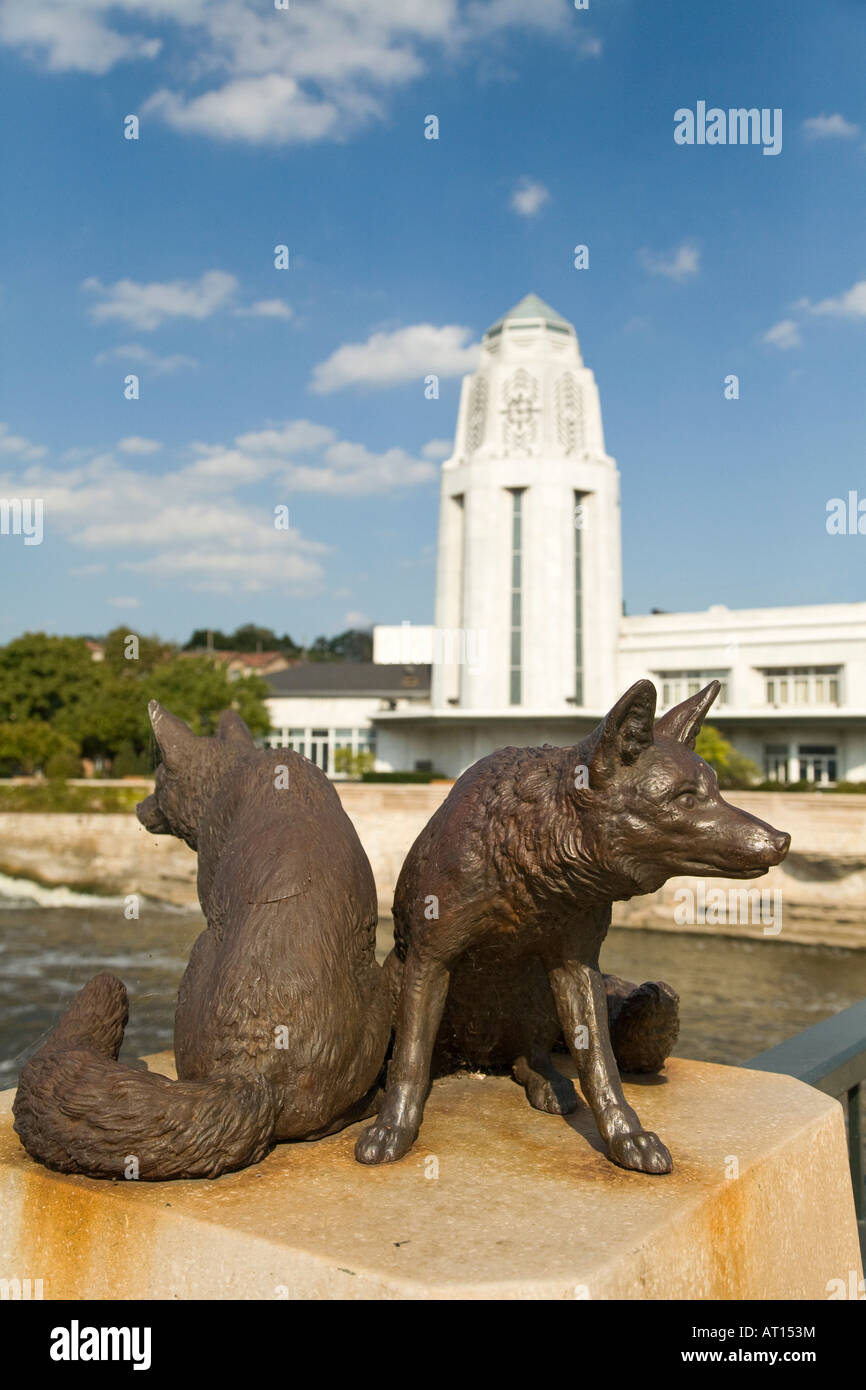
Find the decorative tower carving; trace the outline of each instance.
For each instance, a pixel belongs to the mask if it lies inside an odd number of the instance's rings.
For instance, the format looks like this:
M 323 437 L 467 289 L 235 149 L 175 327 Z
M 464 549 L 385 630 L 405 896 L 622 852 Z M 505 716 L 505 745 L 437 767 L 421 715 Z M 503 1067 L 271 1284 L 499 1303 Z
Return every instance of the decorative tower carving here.
M 534 295 L 529 295 L 485 332 L 478 370 L 463 381 L 454 452 L 443 466 L 437 575 L 436 626 L 440 633 L 434 659 L 432 701 L 435 708 L 518 715 L 607 709 L 616 697 L 617 636 L 621 611 L 619 478 L 615 463 L 605 452 L 598 392 L 592 372 L 584 365 L 573 325 Z

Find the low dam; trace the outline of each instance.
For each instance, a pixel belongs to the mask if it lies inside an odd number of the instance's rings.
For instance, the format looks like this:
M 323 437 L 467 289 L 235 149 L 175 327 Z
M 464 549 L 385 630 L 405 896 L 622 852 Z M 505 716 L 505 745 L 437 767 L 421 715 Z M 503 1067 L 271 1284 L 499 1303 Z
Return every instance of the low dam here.
M 717 880 L 672 879 L 657 893 L 614 905 L 614 925 L 680 932 L 685 931 L 858 948 L 866 947 L 866 795 L 736 792 L 727 799 L 792 835 L 792 848 L 785 862 L 754 884 Z M 0 874 L 41 885 L 115 896 L 135 894 L 177 906 L 196 906 L 195 855 L 177 839 L 149 835 L 130 814 L 58 814 L 0 812 Z M 373 866 L 382 913 L 389 913 L 398 871 L 413 840 L 448 792 L 448 785 L 366 784 L 344 783 L 337 788 Z

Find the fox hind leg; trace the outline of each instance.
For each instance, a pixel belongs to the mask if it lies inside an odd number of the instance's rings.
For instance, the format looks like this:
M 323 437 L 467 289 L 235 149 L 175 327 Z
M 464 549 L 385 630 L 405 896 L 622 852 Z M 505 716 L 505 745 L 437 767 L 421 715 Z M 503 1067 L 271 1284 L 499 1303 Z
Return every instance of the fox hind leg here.
M 541 1112 L 559 1115 L 571 1114 L 578 1108 L 579 1100 L 572 1082 L 556 1068 L 549 1053 L 541 1048 L 532 1048 L 528 1054 L 517 1057 L 512 1068 L 512 1077 L 522 1087 L 531 1106 Z
M 670 1153 L 656 1134 L 644 1130 L 637 1115 L 625 1099 L 609 1035 L 605 984 L 599 971 L 581 964 L 573 955 L 563 960 L 550 962 L 550 982 L 565 1037 L 577 1067 L 582 1091 L 593 1113 L 611 1159 L 621 1167 L 654 1174 L 669 1173 L 673 1167 Z
M 673 989 L 663 982 L 646 982 L 638 986 L 615 976 L 604 975 L 612 1047 L 619 1069 L 631 1073 L 659 1072 L 676 1044 L 679 1034 L 679 997 Z

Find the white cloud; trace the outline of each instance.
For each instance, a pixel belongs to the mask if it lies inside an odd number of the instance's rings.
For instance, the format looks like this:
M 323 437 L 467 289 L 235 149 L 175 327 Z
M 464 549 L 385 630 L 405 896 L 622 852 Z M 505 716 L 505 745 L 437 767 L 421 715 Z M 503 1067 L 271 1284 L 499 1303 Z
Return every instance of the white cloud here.
M 581 56 L 586 57 L 601 57 L 603 50 L 603 44 L 601 39 L 595 36 L 587 35 L 579 40 L 578 50 Z
M 98 11 L 109 9 L 109 4 L 89 3 L 83 0 L 73 5 L 59 0 L 38 3 L 34 0 L 4 0 L 0 13 L 0 43 L 22 48 L 26 54 L 41 57 L 50 71 L 74 71 L 103 75 L 119 62 L 155 58 L 163 46 L 158 38 L 119 32 Z
M 120 280 L 111 286 L 104 286 L 95 276 L 85 280 L 81 288 L 100 297 L 89 309 L 89 315 L 96 322 L 119 321 L 144 331 L 154 330 L 165 320 L 171 318 L 191 318 L 199 321 L 209 317 L 227 304 L 238 288 L 237 278 L 222 270 L 213 270 L 202 273 L 198 280 L 142 283 L 127 279 Z
M 465 34 L 486 36 L 507 28 L 524 28 L 531 24 L 548 32 L 566 31 L 570 29 L 568 11 L 556 0 L 534 0 L 531 7 L 527 6 L 524 0 L 472 0 L 460 12 L 465 25 Z
M 264 76 L 239 78 L 219 88 L 188 100 L 166 90 L 157 91 L 143 106 L 143 113 L 157 115 L 176 130 L 214 136 L 225 140 L 252 143 L 282 144 L 314 141 L 332 134 L 339 120 L 339 109 L 331 102 L 308 97 L 294 79 L 278 73 L 270 73 Z
M 367 630 L 372 624 L 372 619 L 362 611 L 350 610 L 343 614 L 343 623 L 346 629 L 354 629 Z
M 110 597 L 106 600 L 110 605 L 124 609 L 133 609 L 141 606 L 141 600 L 135 597 Z
M 247 308 L 239 308 L 234 311 L 237 316 L 288 319 L 293 318 L 293 311 L 287 302 L 278 298 L 273 299 L 261 300 L 255 302 Z
M 5 473 L 0 450 L 0 495 L 18 495 L 23 488 L 43 499 L 53 534 L 98 558 L 69 571 L 80 578 L 104 572 L 98 555 L 114 555 L 117 569 L 166 577 L 189 588 L 228 592 L 276 589 L 292 595 L 318 590 L 324 581 L 323 557 L 331 550 L 325 542 L 304 536 L 296 525 L 277 530 L 274 506 L 289 504 L 293 523 L 298 512 L 292 500 L 301 492 L 353 497 L 434 482 L 438 467 L 397 447 L 378 452 L 338 436 L 335 430 L 304 419 L 271 424 L 224 443 L 195 443 L 157 473 L 152 459 L 138 465 L 136 458 L 152 442 L 133 435 L 122 441 L 117 453 L 76 451 L 78 458 L 51 463 L 40 457 L 46 452 L 3 430 L 0 438 L 15 441 L 15 449 L 6 449 L 9 470 Z M 264 493 L 243 493 L 263 481 Z
M 282 425 L 237 435 L 236 442 L 241 449 L 256 453 L 290 454 L 318 449 L 336 440 L 337 434 L 333 428 L 319 425 L 307 420 L 295 420 Z
M 700 251 L 693 243 L 684 242 L 669 253 L 654 253 L 644 249 L 640 251 L 640 259 L 645 269 L 651 274 L 660 275 L 680 283 L 699 273 Z
M 579 56 L 598 56 L 601 41 L 579 33 L 565 0 L 419 0 L 323 0 L 280 11 L 261 0 L 1 0 L 0 41 L 53 70 L 104 74 L 120 63 L 153 59 L 163 52 L 161 84 L 139 107 L 176 129 L 224 140 L 274 144 L 344 137 L 366 122 L 386 116 L 386 97 L 449 58 L 489 54 L 492 37 L 507 31 L 559 35 Z
M 829 115 L 823 114 L 805 119 L 802 123 L 802 128 L 806 137 L 812 140 L 842 138 L 854 138 L 859 134 L 860 128 L 857 124 L 849 122 L 839 113 Z
M 11 455 L 22 461 L 36 460 L 43 457 L 47 451 L 45 447 L 33 444 L 30 440 L 22 436 L 15 435 L 8 433 L 8 425 L 0 421 L 0 455 Z
M 115 360 L 132 362 L 147 369 L 155 376 L 169 374 L 184 368 L 197 368 L 198 360 L 183 354 L 170 354 L 162 357 L 140 344 L 126 344 L 98 353 L 93 360 L 96 365 L 103 365 Z
M 267 476 L 272 470 L 272 465 L 249 456 L 237 449 L 226 449 L 221 446 L 201 450 L 201 456 L 193 463 L 183 470 L 184 477 L 210 481 L 222 480 L 235 486 L 260 480 Z
M 786 319 L 774 325 L 763 336 L 763 342 L 777 347 L 781 350 L 789 350 L 801 346 L 802 341 L 798 325 L 792 319 Z
M 838 297 L 825 299 L 814 304 L 806 300 L 800 301 L 799 307 L 807 308 L 812 314 L 852 319 L 866 318 L 866 280 L 861 280 L 853 285 Z
M 533 217 L 550 198 L 549 190 L 541 183 L 524 177 L 519 182 L 512 194 L 510 205 L 512 209 L 522 216 Z
M 322 573 L 320 565 L 292 549 L 281 555 L 274 550 L 246 550 L 228 551 L 206 545 L 195 549 L 169 551 L 141 561 L 124 561 L 119 568 L 132 572 L 155 575 L 183 582 L 192 590 L 229 594 L 239 591 L 249 593 L 275 589 L 294 594 L 308 593 L 318 588 Z
M 451 439 L 435 439 L 428 442 L 422 449 L 422 456 L 428 459 L 439 461 L 447 458 L 452 454 L 453 446 Z
M 388 332 L 383 331 L 372 334 L 366 342 L 345 344 L 314 368 L 310 389 L 322 395 L 348 386 L 385 387 L 413 380 L 422 380 L 428 373 L 451 378 L 472 371 L 477 364 L 478 344 L 471 341 L 471 329 L 455 325 L 435 326 L 423 323 Z
M 155 440 L 138 436 L 130 436 L 122 439 L 118 442 L 117 447 L 121 452 L 137 455 L 147 455 L 159 451 L 162 447 L 161 443 Z
M 437 478 L 438 470 L 433 463 L 415 458 L 402 449 L 392 448 L 378 454 L 368 450 L 362 445 L 339 440 L 325 450 L 320 461 L 312 464 L 292 464 L 282 475 L 283 486 L 295 492 L 320 492 L 335 495 L 353 495 L 370 494 L 389 491 L 396 487 L 419 485 Z

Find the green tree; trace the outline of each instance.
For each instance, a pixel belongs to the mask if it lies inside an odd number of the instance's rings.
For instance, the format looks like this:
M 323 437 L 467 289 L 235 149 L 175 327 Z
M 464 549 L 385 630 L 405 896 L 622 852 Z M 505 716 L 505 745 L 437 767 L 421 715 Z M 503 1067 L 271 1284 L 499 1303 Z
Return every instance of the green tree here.
M 315 639 L 307 654 L 309 660 L 318 661 L 347 661 L 368 662 L 372 661 L 372 632 L 358 629 L 349 629 L 331 639 L 321 635 Z
M 196 629 L 184 646 L 183 651 L 203 651 L 209 646 L 218 651 L 235 651 L 245 653 L 252 653 L 258 651 L 279 651 L 288 656 L 295 656 L 301 654 L 303 650 L 286 634 L 279 638 L 272 629 L 248 623 L 238 627 L 233 634 L 225 634 L 220 630 Z
M 718 729 L 713 726 L 705 725 L 699 732 L 696 742 L 696 751 L 716 772 L 720 787 L 729 789 L 748 787 L 758 780 L 759 770 L 753 761 L 740 753 L 723 737 Z
M 257 735 L 264 734 L 270 725 L 264 699 L 269 691 L 260 676 L 232 677 L 208 658 L 185 655 L 154 637 L 127 640 L 134 635 L 119 627 L 105 639 L 105 660 L 95 663 L 83 640 L 29 634 L 0 649 L 0 727 L 6 730 L 6 742 L 0 745 L 0 762 L 25 768 L 39 767 L 54 754 L 112 758 L 123 748 L 125 757 L 152 766 L 156 756 L 147 710 L 148 701 L 154 698 L 188 722 L 197 734 L 213 734 L 221 710 L 234 706 Z
M 187 643 L 184 644 L 183 651 L 190 651 L 204 649 L 210 646 L 215 650 L 232 650 L 231 640 L 219 629 L 195 629 Z
M 27 633 L 0 649 L 0 723 L 34 720 L 48 723 L 76 738 L 82 713 L 94 699 L 102 682 L 101 663 L 95 663 L 83 639 L 52 636 L 42 633 Z
M 31 775 L 43 771 L 48 775 L 81 775 L 81 763 L 76 742 L 68 735 L 58 731 L 42 721 L 29 719 L 0 723 L 0 775 L 7 776 Z M 52 764 L 63 759 L 72 771 L 62 774 L 54 772 Z
M 334 766 L 335 772 L 360 778 L 364 773 L 372 771 L 375 765 L 375 755 L 369 750 L 362 750 L 357 753 L 353 753 L 350 747 L 339 747 L 335 750 L 334 759 Z

